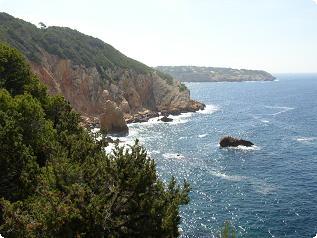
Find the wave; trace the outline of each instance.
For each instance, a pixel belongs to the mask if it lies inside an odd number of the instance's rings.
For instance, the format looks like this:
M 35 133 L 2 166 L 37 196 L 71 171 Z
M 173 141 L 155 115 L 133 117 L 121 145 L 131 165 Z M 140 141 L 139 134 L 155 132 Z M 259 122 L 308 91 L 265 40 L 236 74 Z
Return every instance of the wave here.
M 251 114 L 252 117 L 257 120 L 265 124 L 267 124 L 271 122 L 267 119 L 263 117 L 261 117 L 263 116 L 259 114 L 255 114 L 253 115 Z
M 313 141 L 317 139 L 316 137 L 301 137 L 296 139 L 298 141 Z
M 276 191 L 277 188 L 274 185 L 267 183 L 264 181 L 258 179 L 254 179 L 250 178 L 249 181 L 251 184 L 251 185 L 255 190 L 255 191 L 264 195 L 270 194 L 275 191 Z
M 259 120 L 264 123 L 269 123 L 270 121 L 269 120 L 261 119 Z
M 202 134 L 198 135 L 199 138 L 203 138 L 207 136 L 209 134 Z
M 247 179 L 247 177 L 246 176 L 234 175 L 228 175 L 224 173 L 222 173 L 218 171 L 212 171 L 211 174 L 213 176 L 221 178 L 225 180 L 237 182 L 240 181 Z
M 303 143 L 312 143 L 317 140 L 317 137 L 299 137 L 294 139 L 297 141 Z
M 130 126 L 132 124 L 129 124 L 129 135 L 125 136 L 115 136 L 110 134 L 106 136 L 108 137 L 115 141 L 118 140 L 119 140 L 119 146 L 123 146 L 130 145 L 132 146 L 135 142 L 135 140 L 140 138 L 139 135 L 140 130 L 142 130 L 142 128 L 141 128 Z M 107 153 L 111 154 L 113 150 L 115 147 L 115 143 L 109 143 L 107 147 L 104 148 L 104 149 Z M 96 133 L 100 131 L 100 128 L 94 128 L 90 131 L 93 133 Z M 102 137 L 100 135 L 97 139 L 97 140 L 101 140 Z M 141 138 L 140 142 L 141 142 L 146 138 Z M 127 148 L 129 148 L 128 146 Z
M 183 159 L 186 158 L 182 155 L 178 153 L 164 153 L 163 156 L 165 159 Z
M 257 151 L 261 149 L 259 146 L 254 145 L 249 147 L 240 145 L 236 147 L 231 147 L 221 148 L 224 149 L 233 150 L 248 151 Z M 221 146 L 219 145 L 218 145 L 219 147 Z
M 173 121 L 168 123 L 165 124 L 173 124 L 171 125 L 179 124 L 183 124 L 188 122 L 190 117 L 194 116 L 193 115 L 192 111 L 187 113 L 183 113 L 179 115 L 170 115 L 169 117 L 173 119 Z M 159 121 L 162 123 L 165 123 L 161 121 Z
M 158 155 L 162 153 L 158 150 L 151 150 L 153 151 L 148 151 L 148 154 L 151 158 L 153 154 L 154 157 L 154 155 Z
M 254 178 L 240 175 L 228 175 L 225 173 L 224 173 L 217 171 L 212 171 L 210 174 L 213 176 L 229 181 L 236 182 L 244 181 L 249 183 L 254 189 L 257 192 L 266 195 L 276 191 L 277 188 L 271 184 L 266 183 L 266 182 L 259 179 Z
M 163 116 L 162 116 L 151 118 L 146 122 L 138 123 L 140 122 L 134 123 L 132 123 L 128 124 L 128 127 L 135 128 L 133 127 L 139 126 L 150 127 L 157 124 L 164 124 L 168 125 L 173 124 L 171 125 L 186 123 L 190 120 L 189 119 L 193 114 L 192 112 L 188 112 L 186 113 L 182 113 L 179 115 L 169 115 L 168 117 L 174 120 L 172 121 L 167 123 L 160 120 Z
M 219 110 L 219 107 L 215 105 L 209 104 L 208 106 L 207 104 L 204 110 L 199 110 L 198 113 L 203 114 L 211 114 Z
M 280 106 L 265 106 L 265 108 L 274 109 L 281 109 L 281 110 L 275 113 L 267 114 L 265 115 L 268 115 L 275 116 L 280 114 L 283 113 L 287 112 L 291 110 L 292 110 L 296 109 L 292 107 Z

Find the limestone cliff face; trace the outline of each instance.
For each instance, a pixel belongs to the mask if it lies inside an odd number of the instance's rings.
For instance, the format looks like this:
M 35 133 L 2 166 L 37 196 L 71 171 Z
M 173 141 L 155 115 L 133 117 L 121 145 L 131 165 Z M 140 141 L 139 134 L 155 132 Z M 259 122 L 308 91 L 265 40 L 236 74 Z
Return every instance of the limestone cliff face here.
M 42 50 L 42 59 L 40 63 L 30 61 L 33 70 L 48 87 L 50 93 L 55 94 L 62 94 L 78 112 L 89 118 L 99 118 L 110 110 L 108 108 L 109 101 L 114 102 L 113 107 L 117 106 L 123 114 L 117 113 L 107 119 L 117 122 L 102 123 L 108 131 L 115 131 L 119 128 L 126 128 L 125 122 L 122 118 L 128 119 L 139 113 L 146 111 L 151 112 L 156 112 L 160 111 L 169 112 L 177 112 L 196 111 L 204 108 L 204 105 L 190 99 L 190 95 L 187 89 L 180 90 L 180 83 L 176 81 L 171 83 L 162 78 L 154 71 L 147 74 L 140 74 L 131 69 L 124 69 L 120 68 L 112 69 L 109 68 L 106 72 L 106 79 L 104 79 L 95 67 L 86 67 L 82 65 L 76 65 L 71 60 L 63 59 L 59 57 Z

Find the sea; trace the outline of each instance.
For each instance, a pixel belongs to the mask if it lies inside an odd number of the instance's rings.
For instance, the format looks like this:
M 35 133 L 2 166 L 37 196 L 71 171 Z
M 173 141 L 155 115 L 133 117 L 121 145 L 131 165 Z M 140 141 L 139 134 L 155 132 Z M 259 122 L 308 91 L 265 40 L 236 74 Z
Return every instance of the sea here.
M 180 208 L 181 222 L 180 227 L 181 237 L 219 237 L 225 222 L 229 222 L 234 229 L 237 237 L 287 237 L 294 238 L 315 236 L 317 232 L 317 74 L 280 74 L 275 81 L 265 82 L 229 82 L 207 83 L 186 83 L 192 98 L 206 104 L 206 109 L 195 113 L 186 113 L 179 116 L 172 116 L 173 122 L 167 123 L 161 122 L 154 118 L 145 123 L 129 124 L 130 133 L 128 137 L 119 138 L 127 143 L 133 143 L 134 138 L 138 138 L 148 151 L 150 157 L 156 161 L 158 176 L 166 182 L 174 175 L 180 183 L 185 179 L 191 184 L 190 203 Z M 256 146 L 224 149 L 219 147 L 220 138 L 228 135 L 252 141 Z

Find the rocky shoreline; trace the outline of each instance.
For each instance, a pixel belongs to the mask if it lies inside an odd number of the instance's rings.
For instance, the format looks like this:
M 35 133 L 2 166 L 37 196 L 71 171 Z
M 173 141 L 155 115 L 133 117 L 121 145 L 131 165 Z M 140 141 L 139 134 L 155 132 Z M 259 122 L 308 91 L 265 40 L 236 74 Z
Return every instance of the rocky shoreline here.
M 193 101 L 195 106 L 194 107 L 186 108 L 182 108 L 180 109 L 176 108 L 172 110 L 168 110 L 156 111 L 147 110 L 133 114 L 133 115 L 128 114 L 124 115 L 124 118 L 125 124 L 137 123 L 141 123 L 148 122 L 150 119 L 155 118 L 159 118 L 160 116 L 167 117 L 171 115 L 173 116 L 177 116 L 183 114 L 181 113 L 196 112 L 202 110 L 204 110 L 206 106 L 205 104 L 199 102 Z M 101 128 L 101 120 L 97 117 L 81 116 L 82 122 L 82 126 L 86 128 L 92 129 L 93 128 Z M 124 133 L 125 130 L 118 130 L 113 132 L 113 133 L 118 134 L 122 133 L 125 135 L 129 134 L 128 133 Z
M 137 113 L 133 115 L 127 115 L 125 120 L 127 124 L 132 123 L 138 123 L 147 122 L 149 119 L 154 118 L 161 116 L 163 116 L 167 117 L 170 115 L 177 116 L 183 114 L 181 113 L 196 112 L 200 110 L 204 110 L 206 106 L 205 104 L 201 103 L 195 101 L 196 105 L 195 107 L 185 108 L 179 108 L 171 110 L 154 111 L 146 110 L 142 112 Z

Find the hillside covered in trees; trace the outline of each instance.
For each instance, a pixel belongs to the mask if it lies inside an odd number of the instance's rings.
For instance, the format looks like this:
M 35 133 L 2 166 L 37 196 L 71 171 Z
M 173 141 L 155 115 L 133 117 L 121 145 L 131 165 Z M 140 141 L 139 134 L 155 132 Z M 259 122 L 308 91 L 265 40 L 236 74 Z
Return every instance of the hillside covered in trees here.
M 142 73 L 153 71 L 153 69 L 143 64 L 124 55 L 110 45 L 96 38 L 84 34 L 66 27 L 49 27 L 43 26 L 39 28 L 32 24 L 22 20 L 13 17 L 5 13 L 0 13 L 0 41 L 7 42 L 14 47 L 21 50 L 24 55 L 29 59 L 37 62 L 41 61 L 41 47 L 51 53 L 60 57 L 72 60 L 76 64 L 81 64 L 88 67 L 95 66 L 101 72 L 110 67 L 115 67 L 130 68 Z

